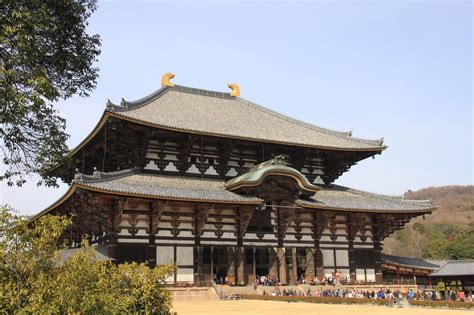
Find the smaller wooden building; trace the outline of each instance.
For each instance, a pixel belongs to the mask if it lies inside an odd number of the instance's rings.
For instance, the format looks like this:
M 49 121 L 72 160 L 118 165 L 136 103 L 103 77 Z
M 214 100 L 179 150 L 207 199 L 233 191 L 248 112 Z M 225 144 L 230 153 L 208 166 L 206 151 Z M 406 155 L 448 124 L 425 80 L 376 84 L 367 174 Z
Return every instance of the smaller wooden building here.
M 383 283 L 388 284 L 395 284 L 399 285 L 410 284 L 415 284 L 422 288 L 431 288 L 432 284 L 430 274 L 437 270 L 441 265 L 433 263 L 420 258 L 414 258 L 381 254 L 383 273 Z
M 448 290 L 454 290 L 468 292 L 474 292 L 474 260 L 450 260 L 445 262 L 442 266 L 433 273 L 431 275 L 432 282 L 435 284 L 439 282 L 444 283 L 444 287 Z

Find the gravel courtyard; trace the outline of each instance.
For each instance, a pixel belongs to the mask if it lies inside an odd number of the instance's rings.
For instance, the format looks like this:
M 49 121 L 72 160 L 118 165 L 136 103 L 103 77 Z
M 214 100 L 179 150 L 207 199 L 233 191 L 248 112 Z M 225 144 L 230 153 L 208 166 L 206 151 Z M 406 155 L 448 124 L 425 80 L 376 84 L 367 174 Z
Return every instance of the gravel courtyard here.
M 222 314 L 226 315 L 239 314 L 278 315 L 285 315 L 296 314 L 301 315 L 305 314 L 332 315 L 393 315 L 441 315 L 456 314 L 461 315 L 466 314 L 473 314 L 473 311 L 436 309 L 410 308 L 404 308 L 364 305 L 336 305 L 305 303 L 294 303 L 270 301 L 252 301 L 248 300 L 232 301 L 206 300 L 190 300 L 188 301 L 177 301 L 173 302 L 173 311 L 180 315 L 185 315 L 189 314 L 198 315 L 203 315 Z

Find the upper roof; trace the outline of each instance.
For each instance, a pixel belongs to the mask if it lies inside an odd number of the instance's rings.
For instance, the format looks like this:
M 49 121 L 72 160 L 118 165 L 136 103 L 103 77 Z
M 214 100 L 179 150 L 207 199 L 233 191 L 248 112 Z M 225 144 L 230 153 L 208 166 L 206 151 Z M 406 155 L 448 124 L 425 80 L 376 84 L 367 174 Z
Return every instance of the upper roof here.
M 226 93 L 204 90 L 175 85 L 173 87 L 165 86 L 151 94 L 137 101 L 122 101 L 120 105 L 115 105 L 109 101 L 107 105 L 107 113 L 129 120 L 162 128 L 186 132 L 241 139 L 337 150 L 360 151 L 381 151 L 386 148 L 383 144 L 383 139 L 369 140 L 351 137 L 352 132 L 339 132 L 315 126 L 278 113 L 236 96 Z
M 238 194 L 225 189 L 226 181 L 218 179 L 206 179 L 194 177 L 175 176 L 147 173 L 141 173 L 139 169 L 132 169 L 107 173 L 96 171 L 91 175 L 77 174 L 71 186 L 62 198 L 52 205 L 32 218 L 33 220 L 45 214 L 64 203 L 78 189 L 93 191 L 102 193 L 155 199 L 232 204 L 248 204 L 260 205 L 265 201 L 254 196 Z M 411 201 L 403 200 L 403 197 L 391 197 L 364 192 L 340 186 L 326 187 L 321 186 L 313 196 L 309 198 L 296 200 L 296 204 L 304 208 L 310 208 L 337 211 L 348 211 L 376 213 L 398 213 L 417 214 L 430 213 L 434 208 L 431 201 Z
M 474 260 L 450 260 L 445 262 L 440 268 L 431 275 L 432 276 L 474 276 Z
M 395 265 L 407 267 L 423 269 L 434 270 L 438 269 L 440 265 L 434 264 L 420 258 L 413 258 L 400 256 L 396 256 L 385 254 L 381 254 L 381 258 L 383 262 Z

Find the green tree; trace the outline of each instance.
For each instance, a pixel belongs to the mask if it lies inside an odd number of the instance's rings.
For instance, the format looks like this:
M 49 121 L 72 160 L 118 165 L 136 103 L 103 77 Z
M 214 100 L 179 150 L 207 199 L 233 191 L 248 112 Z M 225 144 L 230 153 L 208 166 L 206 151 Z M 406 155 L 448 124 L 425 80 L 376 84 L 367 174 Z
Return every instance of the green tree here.
M 45 176 L 42 171 L 48 166 L 61 162 L 67 150 L 66 143 L 68 136 L 65 132 L 66 122 L 53 107 L 53 103 L 77 94 L 86 97 L 95 87 L 99 69 L 93 66 L 100 52 L 100 39 L 98 35 L 89 36 L 86 32 L 89 17 L 96 9 L 96 0 L 62 0 L 58 1 L 24 0 L 1 0 L 0 14 L 0 155 L 6 167 L 0 173 L 0 180 L 6 180 L 8 184 L 21 186 L 25 181 L 25 175 L 31 173 L 39 173 L 47 185 L 55 185 L 55 180 Z
M 66 260 L 61 259 L 60 252 L 66 248 L 61 237 L 72 223 L 68 218 L 57 216 L 45 216 L 32 223 L 23 217 L 16 215 L 8 207 L 0 207 L 0 314 L 139 314 L 169 314 L 171 305 L 171 295 L 163 286 L 165 280 L 175 269 L 171 265 L 153 268 L 137 263 L 117 265 L 109 262 L 98 262 L 93 260 L 94 252 L 86 243 L 82 250 Z

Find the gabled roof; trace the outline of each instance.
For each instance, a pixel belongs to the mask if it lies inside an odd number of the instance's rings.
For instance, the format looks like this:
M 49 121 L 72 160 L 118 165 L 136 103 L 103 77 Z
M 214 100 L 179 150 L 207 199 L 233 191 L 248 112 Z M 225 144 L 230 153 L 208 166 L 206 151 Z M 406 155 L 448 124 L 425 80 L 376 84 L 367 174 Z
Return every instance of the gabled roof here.
M 449 260 L 444 263 L 439 269 L 434 272 L 431 276 L 441 276 L 439 277 L 448 276 L 474 276 L 474 260 Z
M 276 157 L 268 161 L 258 164 L 245 173 L 226 182 L 225 187 L 227 190 L 234 191 L 244 187 L 251 187 L 260 186 L 267 176 L 281 176 L 290 177 L 294 179 L 302 193 L 311 196 L 321 188 L 310 183 L 305 176 L 295 169 L 286 165 L 285 156 L 276 156 Z
M 174 85 L 173 87 L 165 86 L 148 96 L 136 101 L 122 101 L 120 105 L 115 105 L 109 101 L 107 105 L 107 112 L 113 116 L 132 121 L 171 130 L 240 139 L 337 150 L 358 151 L 369 151 L 380 152 L 386 148 L 383 144 L 383 139 L 369 140 L 351 137 L 351 132 L 339 132 L 315 126 L 278 113 L 258 105 L 239 97 L 232 96 L 228 93 L 217 92 Z
M 390 255 L 386 254 L 381 254 L 381 258 L 383 262 L 399 266 L 415 268 L 423 269 L 434 270 L 438 269 L 440 265 L 434 264 L 420 258 L 414 258 L 399 256 Z

